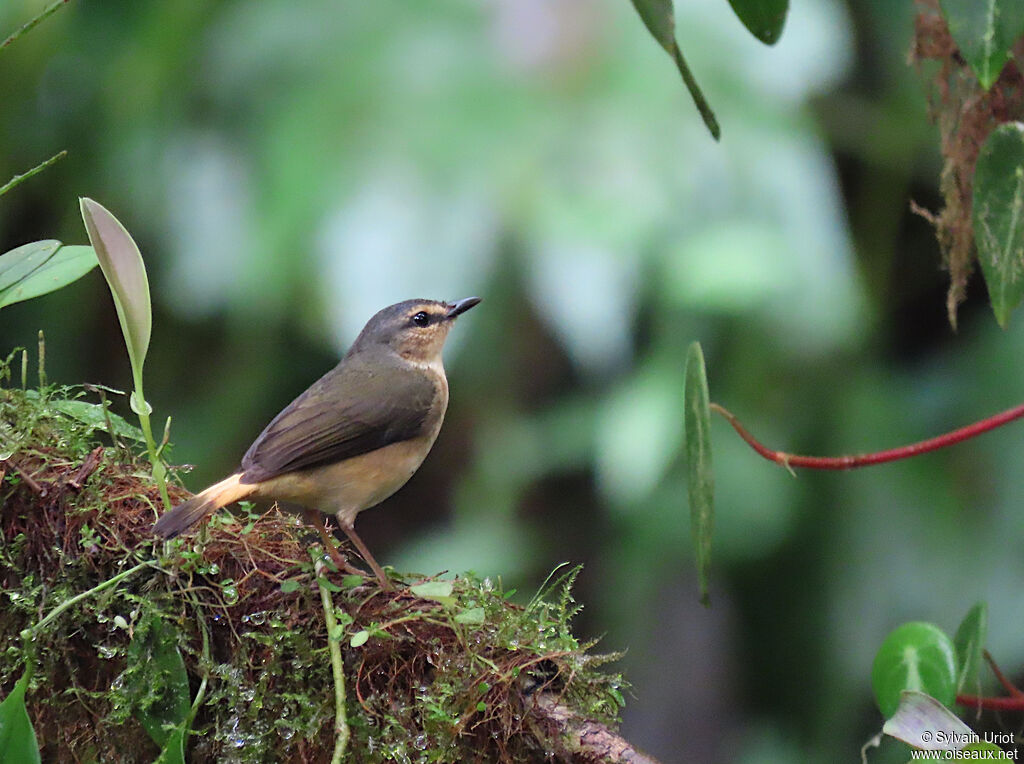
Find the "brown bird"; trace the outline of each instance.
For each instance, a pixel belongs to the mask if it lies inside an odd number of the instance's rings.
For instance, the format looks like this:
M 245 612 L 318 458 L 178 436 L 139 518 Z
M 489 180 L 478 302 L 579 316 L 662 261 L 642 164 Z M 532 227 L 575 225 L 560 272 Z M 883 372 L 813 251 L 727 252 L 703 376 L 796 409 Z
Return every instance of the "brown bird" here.
M 352 527 L 358 513 L 383 501 L 404 485 L 422 463 L 438 435 L 448 404 L 448 385 L 442 362 L 442 348 L 455 318 L 481 301 L 473 296 L 453 303 L 428 300 L 408 300 L 383 309 L 370 319 L 341 362 L 281 411 L 254 441 L 242 459 L 240 470 L 162 515 L 154 526 L 154 534 L 171 539 L 195 525 L 211 512 L 233 502 L 245 499 L 281 500 L 332 515 L 372 569 L 385 590 L 391 582 Z M 327 540 L 319 521 L 316 525 Z

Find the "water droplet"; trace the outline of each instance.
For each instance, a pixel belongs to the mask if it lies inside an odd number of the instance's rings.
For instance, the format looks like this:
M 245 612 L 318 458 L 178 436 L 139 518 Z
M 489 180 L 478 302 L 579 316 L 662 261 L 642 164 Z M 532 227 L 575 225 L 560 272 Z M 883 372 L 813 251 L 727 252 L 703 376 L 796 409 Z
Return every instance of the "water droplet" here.
M 117 650 L 113 648 L 108 647 L 104 645 L 100 645 L 98 649 L 99 654 L 102 658 L 107 659 L 114 658 L 117 654 Z

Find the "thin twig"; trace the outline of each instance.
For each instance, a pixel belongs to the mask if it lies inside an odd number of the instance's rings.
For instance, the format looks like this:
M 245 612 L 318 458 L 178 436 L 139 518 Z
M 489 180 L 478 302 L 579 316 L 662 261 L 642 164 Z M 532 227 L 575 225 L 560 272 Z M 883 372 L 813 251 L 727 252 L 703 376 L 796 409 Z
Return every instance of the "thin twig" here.
M 2 50 L 10 45 L 20 37 L 29 31 L 58 10 L 70 0 L 56 0 L 53 3 L 42 11 L 35 17 L 23 25 L 3 41 L 0 45 L 0 50 Z
M 75 475 L 67 481 L 68 485 L 76 490 L 80 490 L 87 479 L 96 469 L 99 465 L 104 450 L 101 445 L 92 450 L 85 459 Z
M 0 197 L 21 183 L 27 180 L 46 169 L 67 155 L 67 150 L 62 150 L 56 154 L 23 174 L 17 175 L 0 188 Z
M 923 441 L 887 450 L 865 454 L 830 457 L 804 456 L 769 449 L 754 438 L 731 412 L 716 403 L 710 403 L 710 409 L 725 417 L 743 440 L 764 458 L 788 468 L 796 467 L 831 470 L 846 470 L 890 462 L 918 455 L 956 444 L 997 428 L 1024 416 L 1024 403 L 995 415 L 950 432 Z
M 350 735 L 345 706 L 346 698 L 344 671 L 340 642 L 333 638 L 337 624 L 334 614 L 334 608 L 330 593 L 326 588 L 318 584 L 327 628 L 329 649 L 333 674 L 336 712 L 335 717 L 335 744 L 331 764 L 340 764 L 346 751 Z M 317 561 L 315 569 L 317 579 L 322 576 L 325 567 L 323 561 Z
M 11 467 L 20 477 L 29 488 L 40 497 L 45 497 L 48 491 L 36 481 L 27 473 L 23 470 L 14 462 L 9 459 L 4 462 Z

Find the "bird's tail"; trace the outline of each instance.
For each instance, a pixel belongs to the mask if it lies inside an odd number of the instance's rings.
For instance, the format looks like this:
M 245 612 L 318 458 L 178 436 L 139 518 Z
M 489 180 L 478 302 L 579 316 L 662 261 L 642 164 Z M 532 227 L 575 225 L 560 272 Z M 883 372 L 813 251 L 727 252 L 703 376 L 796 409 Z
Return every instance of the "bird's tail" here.
M 252 494 L 256 487 L 254 484 L 244 484 L 240 482 L 241 473 L 237 473 L 213 485 L 167 512 L 158 519 L 153 528 L 154 534 L 169 539 L 181 534 L 203 519 L 208 514 L 233 502 L 243 499 Z

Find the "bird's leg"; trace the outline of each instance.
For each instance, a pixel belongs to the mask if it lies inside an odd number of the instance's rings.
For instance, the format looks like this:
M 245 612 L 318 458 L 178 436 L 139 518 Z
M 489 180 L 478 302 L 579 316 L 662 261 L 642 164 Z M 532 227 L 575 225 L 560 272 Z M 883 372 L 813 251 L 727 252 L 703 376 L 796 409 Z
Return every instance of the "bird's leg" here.
M 331 557 L 338 569 L 356 575 L 365 576 L 364 572 L 353 566 L 340 552 L 336 547 L 334 538 L 328 533 L 323 522 L 323 516 L 317 510 L 304 510 L 303 514 L 306 521 L 317 529 L 321 537 L 324 548 Z
M 357 549 L 364 560 L 368 563 L 378 579 L 382 589 L 389 592 L 393 587 L 390 580 L 384 572 L 361 539 L 354 530 L 352 522 L 343 516 L 343 513 L 339 512 L 336 517 L 340 526 Z

